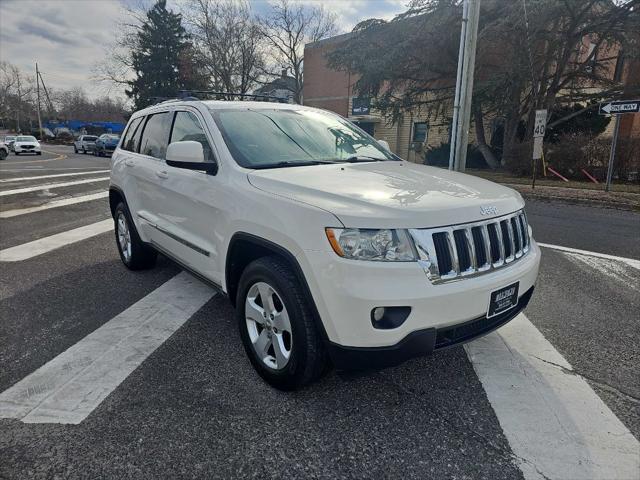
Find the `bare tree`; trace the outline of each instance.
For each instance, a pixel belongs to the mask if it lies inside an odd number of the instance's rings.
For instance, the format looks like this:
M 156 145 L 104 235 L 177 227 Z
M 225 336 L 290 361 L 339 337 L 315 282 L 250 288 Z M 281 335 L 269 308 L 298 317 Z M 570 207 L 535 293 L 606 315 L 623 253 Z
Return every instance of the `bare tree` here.
M 25 75 L 18 67 L 7 62 L 0 62 L 0 117 L 4 122 L 9 123 L 9 120 L 14 121 L 16 130 L 20 132 L 22 125 L 22 121 L 26 118 L 31 118 L 34 111 L 34 103 L 33 94 L 35 90 L 35 80 L 33 76 Z
M 117 97 L 106 97 L 89 99 L 84 89 L 78 87 L 74 87 L 66 90 L 57 90 L 52 93 L 59 119 L 64 120 L 99 121 L 111 121 L 122 122 L 126 114 L 126 108 L 124 99 Z
M 255 86 L 264 65 L 264 55 L 262 50 L 260 29 L 253 18 L 249 5 L 245 0 L 236 1 L 232 0 L 217 1 L 211 0 L 189 0 L 183 14 L 189 27 L 194 43 L 200 54 L 200 58 L 211 78 L 211 84 L 215 90 L 245 94 Z
M 290 71 L 295 81 L 293 94 L 296 103 L 302 103 L 303 77 L 304 45 L 334 35 L 337 31 L 335 14 L 325 11 L 322 6 L 312 8 L 298 3 L 294 4 L 287 0 L 279 0 L 272 5 L 270 12 L 260 20 L 261 32 L 269 45 L 269 55 L 274 71 L 279 72 L 281 68 Z M 279 73 L 271 73 L 276 76 Z
M 114 41 L 105 47 L 104 55 L 92 66 L 92 80 L 98 84 L 107 85 L 107 94 L 112 87 L 121 88 L 127 87 L 133 75 L 133 62 L 132 53 L 137 50 L 139 38 L 137 34 L 144 22 L 145 16 L 151 5 L 151 0 L 138 0 L 137 3 L 130 3 L 122 7 L 123 20 L 116 24 Z

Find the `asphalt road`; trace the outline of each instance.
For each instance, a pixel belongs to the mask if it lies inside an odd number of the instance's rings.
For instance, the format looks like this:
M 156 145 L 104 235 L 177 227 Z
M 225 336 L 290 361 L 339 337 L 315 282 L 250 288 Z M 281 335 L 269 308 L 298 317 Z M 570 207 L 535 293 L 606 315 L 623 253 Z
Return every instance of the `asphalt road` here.
M 262 382 L 252 369 L 239 342 L 232 309 L 225 298 L 216 294 L 139 365 L 80 424 L 26 423 L 14 418 L 0 418 L 0 478 L 372 478 L 524 479 L 522 464 L 505 430 L 465 349 L 461 347 L 411 361 L 393 369 L 357 375 L 331 373 L 312 386 L 293 394 L 275 391 Z M 177 275 L 181 269 L 163 257 L 154 270 L 132 273 L 122 266 L 110 231 L 19 262 L 0 262 L 0 396 Z M 537 289 L 525 315 L 592 389 L 637 440 L 640 436 L 640 399 L 638 306 L 640 302 L 640 271 L 627 262 L 545 249 Z M 543 202 L 529 202 L 527 212 L 537 241 L 640 260 L 640 214 Z M 109 218 L 107 198 L 0 218 L 0 251 Z M 41 157 L 10 157 L 0 164 L 0 195 L 8 190 L 102 177 L 105 173 L 3 182 L 7 179 L 106 170 L 110 160 L 73 154 L 71 147 L 52 147 Z M 107 191 L 106 180 L 0 196 L 0 214 Z

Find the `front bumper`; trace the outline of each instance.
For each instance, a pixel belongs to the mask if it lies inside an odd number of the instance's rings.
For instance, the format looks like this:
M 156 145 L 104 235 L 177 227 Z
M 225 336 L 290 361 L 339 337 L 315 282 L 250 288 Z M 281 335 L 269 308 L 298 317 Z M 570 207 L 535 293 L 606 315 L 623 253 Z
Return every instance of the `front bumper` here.
M 41 151 L 41 147 L 36 147 L 30 148 L 15 146 L 14 147 L 13 149 L 14 153 L 40 153 Z
M 422 332 L 418 336 L 430 336 L 429 331 L 441 332 L 450 327 L 456 327 L 485 317 L 488 309 L 491 292 L 519 281 L 519 301 L 535 286 L 540 260 L 540 249 L 532 239 L 530 251 L 522 258 L 510 265 L 479 276 L 466 278 L 441 284 L 432 284 L 421 267 L 416 262 L 396 263 L 370 262 L 343 259 L 331 252 L 305 251 L 299 260 L 307 281 L 330 345 L 351 349 L 358 348 L 398 348 L 414 332 Z M 410 307 L 410 312 L 402 324 L 395 328 L 385 329 L 373 327 L 371 312 L 375 307 Z M 421 346 L 420 351 L 429 351 Z
M 484 315 L 470 321 L 449 327 L 439 328 L 429 328 L 412 332 L 395 345 L 380 347 L 346 347 L 333 343 L 329 343 L 329 353 L 336 370 L 362 370 L 386 368 L 400 364 L 412 358 L 427 355 L 435 351 L 462 344 L 487 334 L 504 325 L 517 316 L 527 305 L 534 291 L 534 287 L 532 287 L 520 297 L 516 306 L 502 314 L 487 319 Z

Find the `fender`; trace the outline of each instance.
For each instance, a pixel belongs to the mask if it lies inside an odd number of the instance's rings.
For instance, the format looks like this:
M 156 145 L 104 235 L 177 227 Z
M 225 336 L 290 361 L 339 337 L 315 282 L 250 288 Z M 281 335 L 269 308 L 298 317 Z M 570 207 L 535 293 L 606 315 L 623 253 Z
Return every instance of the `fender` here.
M 225 261 L 225 271 L 226 289 L 230 300 L 235 307 L 236 286 L 234 285 L 231 277 L 232 255 L 234 244 L 240 241 L 248 242 L 256 246 L 269 251 L 285 259 L 293 269 L 295 275 L 302 287 L 305 300 L 310 307 L 312 316 L 320 334 L 326 345 L 329 345 L 329 339 L 321 319 L 306 279 L 298 261 L 292 253 L 282 246 L 261 237 L 245 232 L 237 232 L 232 237 L 229 244 Z

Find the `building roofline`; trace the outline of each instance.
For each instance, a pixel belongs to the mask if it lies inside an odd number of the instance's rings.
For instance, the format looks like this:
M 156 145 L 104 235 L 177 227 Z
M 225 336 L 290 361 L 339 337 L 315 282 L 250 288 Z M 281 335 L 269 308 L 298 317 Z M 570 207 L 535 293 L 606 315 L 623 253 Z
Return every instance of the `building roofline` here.
M 341 42 L 353 36 L 353 32 L 349 32 L 342 34 L 312 42 L 305 44 L 305 48 L 317 48 L 329 44 Z

